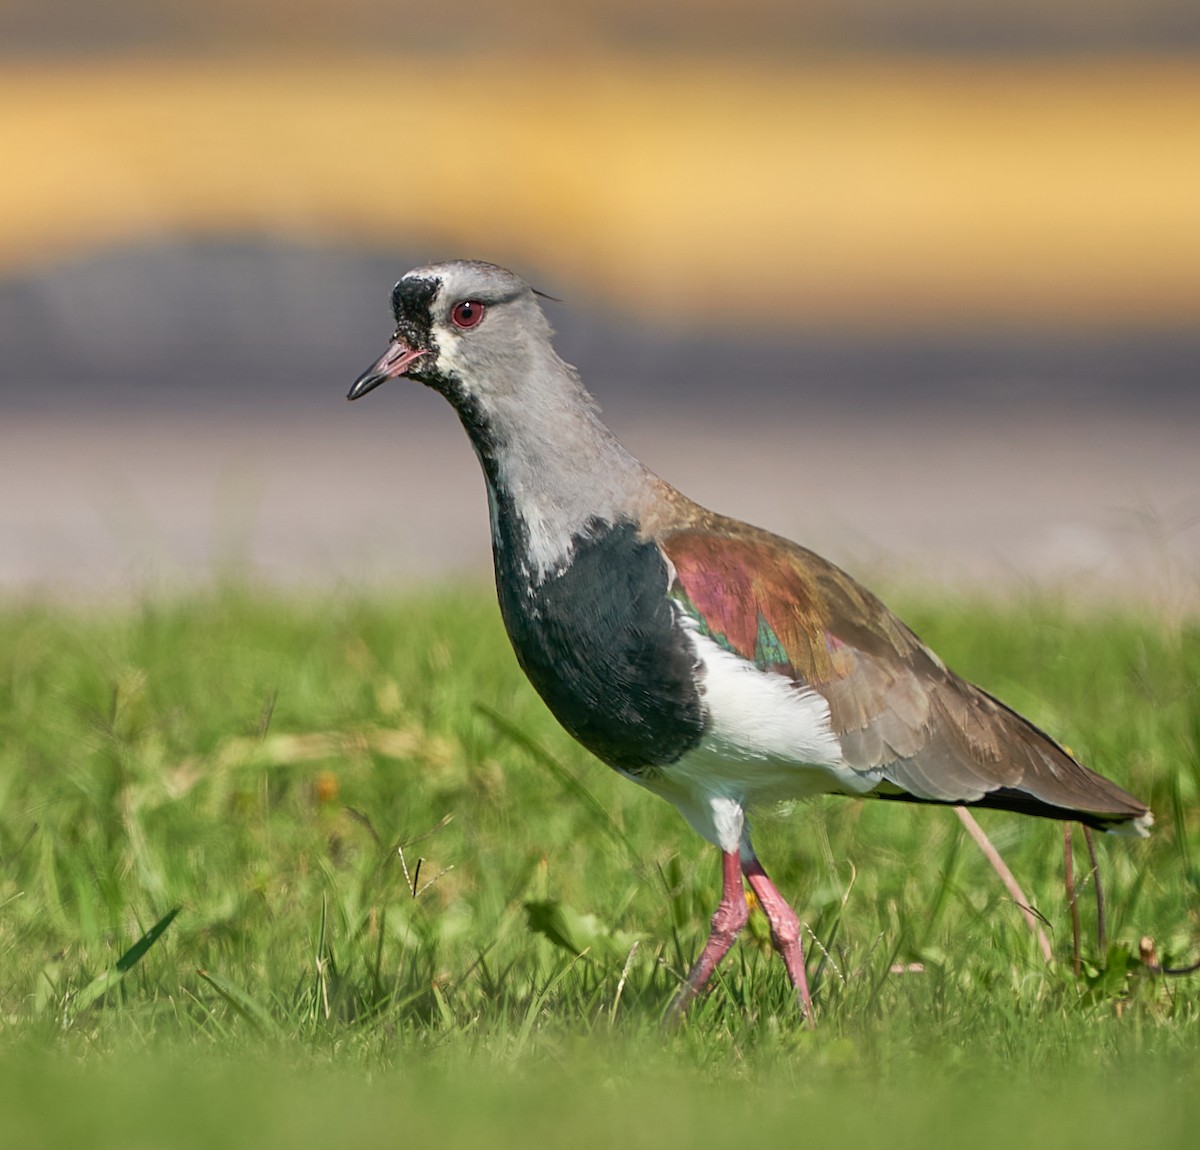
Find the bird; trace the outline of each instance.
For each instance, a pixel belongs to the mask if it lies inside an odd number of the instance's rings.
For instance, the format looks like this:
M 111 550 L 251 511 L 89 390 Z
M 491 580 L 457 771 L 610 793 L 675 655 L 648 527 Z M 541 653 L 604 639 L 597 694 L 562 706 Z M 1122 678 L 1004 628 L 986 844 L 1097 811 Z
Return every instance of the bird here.
M 442 394 L 455 410 L 481 463 L 489 508 L 495 581 L 500 612 L 519 665 L 558 722 L 591 753 L 621 775 L 673 804 L 691 827 L 722 853 L 722 890 L 707 940 L 668 1008 L 677 1017 L 709 987 L 715 970 L 749 920 L 747 884 L 763 913 L 805 1019 L 813 1018 L 799 917 L 765 871 L 751 842 L 751 812 L 825 793 L 924 804 L 991 808 L 1074 822 L 1105 831 L 1145 837 L 1154 819 L 1146 804 L 1080 763 L 1057 742 L 991 694 L 957 675 L 872 593 L 839 567 L 793 541 L 699 506 L 650 470 L 619 443 L 574 369 L 557 355 L 539 293 L 512 271 L 477 260 L 452 260 L 414 268 L 392 288 L 395 331 L 383 355 L 355 380 L 346 398 L 357 400 L 387 381 L 406 378 Z

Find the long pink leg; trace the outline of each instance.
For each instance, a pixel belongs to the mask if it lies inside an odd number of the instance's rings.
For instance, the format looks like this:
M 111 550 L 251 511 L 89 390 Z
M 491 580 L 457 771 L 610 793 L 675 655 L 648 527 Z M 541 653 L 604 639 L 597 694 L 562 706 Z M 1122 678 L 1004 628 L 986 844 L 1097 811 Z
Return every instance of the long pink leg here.
M 797 993 L 801 1013 L 811 1023 L 813 1019 L 812 1005 L 807 982 L 799 920 L 792 908 L 779 892 L 755 856 L 742 864 L 746 878 L 769 922 L 773 944 L 781 956 Z
M 717 966 L 729 950 L 748 920 L 749 911 L 742 881 L 742 864 L 739 851 L 722 853 L 723 886 L 721 899 L 712 919 L 711 933 L 700 956 L 689 973 L 685 982 L 673 1000 L 667 1016 L 668 1020 L 678 1018 L 697 995 L 703 991 Z

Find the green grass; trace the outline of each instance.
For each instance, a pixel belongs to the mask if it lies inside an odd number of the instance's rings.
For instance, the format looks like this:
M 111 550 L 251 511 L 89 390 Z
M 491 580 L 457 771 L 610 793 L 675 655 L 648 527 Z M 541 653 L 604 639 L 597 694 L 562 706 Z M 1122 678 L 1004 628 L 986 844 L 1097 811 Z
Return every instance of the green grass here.
M 1047 968 L 1016 909 L 951 812 L 829 799 L 759 823 L 756 839 L 766 865 L 810 927 L 820 1026 L 804 1031 L 759 917 L 683 1030 L 664 1036 L 658 1019 L 706 931 L 720 881 L 716 857 L 667 806 L 601 768 L 560 731 L 518 672 L 487 592 L 467 588 L 420 596 L 334 594 L 306 599 L 229 589 L 124 608 L 0 605 L 0 1127 L 5 1145 L 327 1145 L 400 1137 L 423 1144 L 644 1144 L 792 1133 L 858 1145 L 1006 1144 L 1016 1137 L 1184 1145 L 1200 1119 L 1198 979 L 1157 979 L 1137 961 L 1139 939 L 1151 935 L 1166 962 L 1184 960 L 1199 943 L 1200 627 L 1109 608 L 1070 609 L 1051 599 L 902 603 L 903 614 L 947 660 L 1059 736 L 1085 760 L 1153 803 L 1159 826 L 1150 841 L 1100 839 L 1112 947 L 1097 954 L 1091 888 L 1084 882 L 1084 974 L 1073 977 L 1059 826 L 1002 814 L 980 818 L 1047 923 L 1059 960 Z M 921 973 L 889 973 L 895 963 L 921 963 Z

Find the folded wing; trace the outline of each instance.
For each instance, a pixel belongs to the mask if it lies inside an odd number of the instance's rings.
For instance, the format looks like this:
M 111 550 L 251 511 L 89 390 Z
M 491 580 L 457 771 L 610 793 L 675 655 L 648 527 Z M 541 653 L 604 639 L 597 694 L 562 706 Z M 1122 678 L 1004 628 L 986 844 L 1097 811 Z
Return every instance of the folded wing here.
M 789 541 L 726 520 L 717 531 L 707 525 L 668 532 L 658 540 L 674 571 L 672 594 L 708 637 L 765 671 L 780 673 L 825 697 L 847 764 L 857 770 L 883 774 L 877 797 L 912 801 L 992 806 L 1037 815 L 1076 819 L 1107 829 L 1132 822 L 1141 831 L 1148 821 L 1148 808 L 1116 785 L 1078 763 L 1052 739 L 993 697 L 956 675 L 871 593 L 835 566 Z

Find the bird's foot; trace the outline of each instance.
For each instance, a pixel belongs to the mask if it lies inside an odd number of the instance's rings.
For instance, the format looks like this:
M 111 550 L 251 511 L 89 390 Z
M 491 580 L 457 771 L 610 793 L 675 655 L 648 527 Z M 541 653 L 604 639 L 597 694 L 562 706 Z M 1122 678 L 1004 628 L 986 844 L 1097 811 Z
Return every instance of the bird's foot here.
M 723 888 L 721 900 L 713 916 L 710 935 L 701 954 L 673 999 L 664 1018 L 664 1026 L 671 1027 L 677 1025 L 693 1000 L 706 989 L 717 966 L 732 946 L 748 920 L 749 912 L 742 884 L 742 864 L 738 852 L 723 852 Z
M 779 892 L 756 858 L 751 860 L 744 864 L 745 875 L 770 925 L 772 943 L 780 955 L 796 992 L 798 1007 L 808 1025 L 815 1025 L 812 1003 L 808 986 L 799 919 L 790 905 Z

